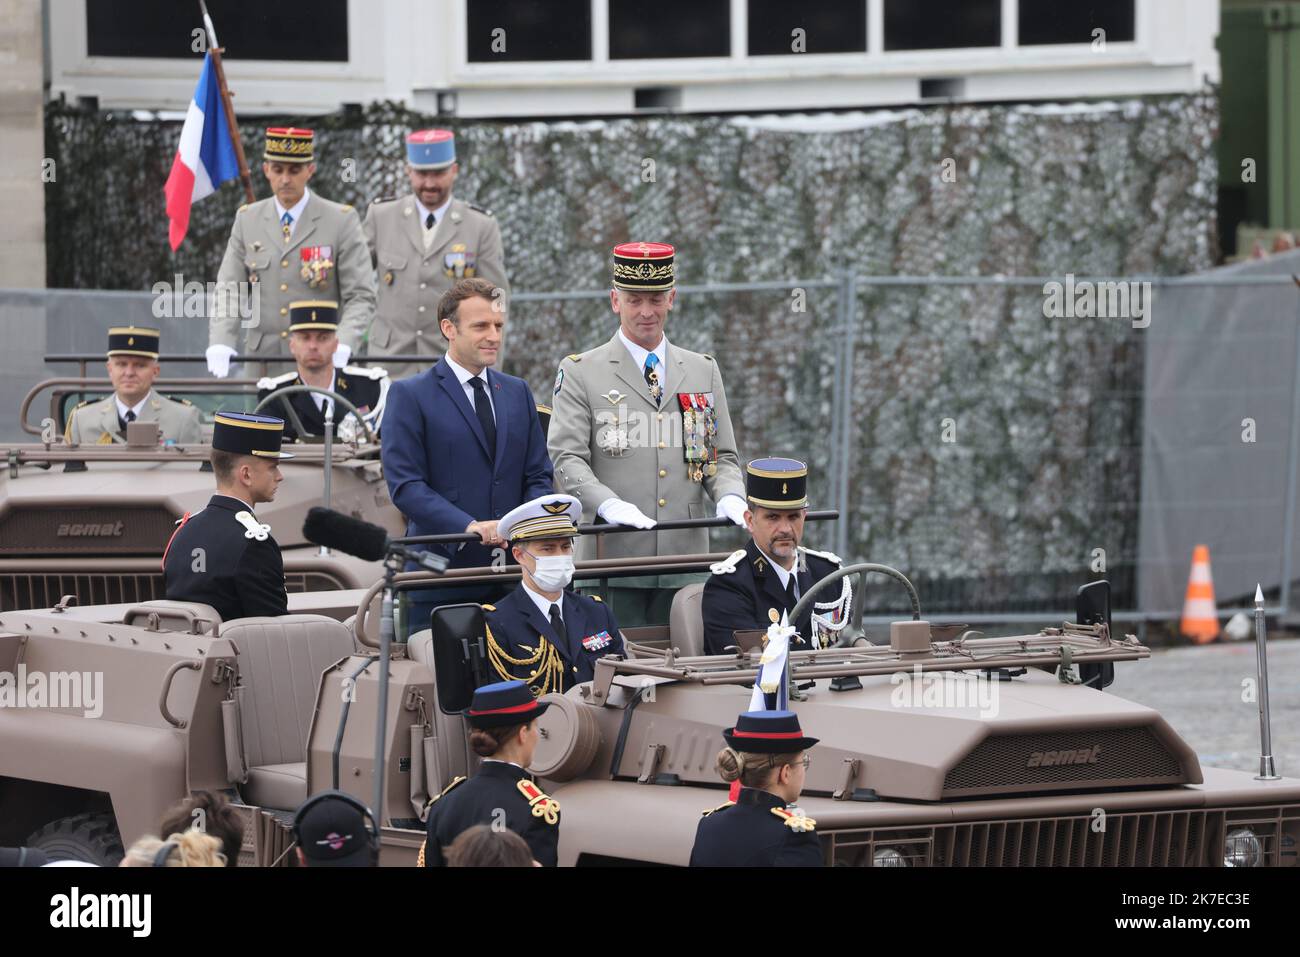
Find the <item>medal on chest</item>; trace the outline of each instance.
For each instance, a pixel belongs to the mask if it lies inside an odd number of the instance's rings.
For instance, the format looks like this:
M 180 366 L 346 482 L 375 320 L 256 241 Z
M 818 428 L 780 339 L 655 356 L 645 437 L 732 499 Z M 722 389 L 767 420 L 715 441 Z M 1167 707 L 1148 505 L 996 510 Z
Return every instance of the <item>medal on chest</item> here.
M 332 277 L 334 262 L 332 258 L 332 245 L 303 247 L 300 251 L 302 265 L 300 272 L 301 277 L 311 288 L 317 288 L 328 283 Z
M 687 473 L 692 481 L 701 482 L 706 476 L 711 477 L 717 474 L 717 422 L 713 393 L 678 393 L 677 398 L 681 410 L 684 457 Z

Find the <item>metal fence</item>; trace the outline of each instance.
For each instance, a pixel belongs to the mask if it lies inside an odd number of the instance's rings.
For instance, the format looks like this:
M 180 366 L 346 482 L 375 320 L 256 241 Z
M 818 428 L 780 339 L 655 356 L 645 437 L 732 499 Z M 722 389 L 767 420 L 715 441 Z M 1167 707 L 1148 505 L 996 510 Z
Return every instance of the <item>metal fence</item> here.
M 1273 318 L 1295 336 L 1297 287 L 1280 265 L 1273 275 L 1214 274 L 1186 277 L 837 276 L 783 281 L 680 286 L 667 331 L 673 344 L 715 355 L 722 370 L 742 460 L 763 455 L 788 455 L 809 461 L 811 505 L 840 511 L 839 524 L 810 528 L 807 543 L 850 559 L 883 562 L 901 568 L 917 584 L 927 614 L 970 621 L 1033 622 L 1071 617 L 1075 587 L 1100 576 L 1111 579 L 1119 620 L 1167 617 L 1177 609 L 1143 599 L 1142 577 L 1153 564 L 1177 562 L 1177 543 L 1142 541 L 1142 509 L 1159 503 L 1161 452 L 1149 443 L 1151 330 L 1132 317 L 1046 316 L 1050 283 L 1149 282 L 1157 297 L 1211 288 L 1228 303 L 1266 287 L 1282 304 Z M 50 292 L 0 291 L 0 329 L 10 336 L 20 320 L 28 353 L 31 341 L 43 342 L 46 354 L 101 354 L 104 331 L 111 324 L 151 321 L 164 327 L 165 375 L 185 374 L 171 362 L 200 363 L 208 326 L 204 318 L 155 320 L 149 293 Z M 527 378 L 541 402 L 549 396 L 559 358 L 606 342 L 616 329 L 606 290 L 513 293 L 503 370 Z M 1271 597 L 1271 613 L 1287 612 L 1294 540 L 1300 352 L 1291 351 L 1289 381 L 1272 387 L 1288 426 L 1274 485 L 1286 493 L 1259 506 L 1280 534 L 1252 558 Z M 19 395 L 41 378 L 78 371 L 71 365 L 36 367 L 23 349 L 4 352 L 0 397 L 14 409 Z M 884 584 L 868 590 L 868 620 L 893 618 L 903 596 Z M 734 547 L 742 541 L 738 530 L 713 537 L 715 548 Z M 1179 324 L 1179 310 L 1156 312 L 1156 324 Z M 1251 508 L 1228 491 L 1220 491 L 1221 504 Z

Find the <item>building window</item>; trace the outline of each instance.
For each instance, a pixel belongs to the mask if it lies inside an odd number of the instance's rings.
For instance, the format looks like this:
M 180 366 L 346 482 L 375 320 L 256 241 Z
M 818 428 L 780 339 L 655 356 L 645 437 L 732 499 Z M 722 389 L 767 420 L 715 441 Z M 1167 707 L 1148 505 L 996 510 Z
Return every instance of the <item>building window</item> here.
M 884 0 L 884 50 L 923 50 L 972 47 L 997 47 L 1001 45 L 1001 0 Z
M 787 0 L 748 0 L 748 54 L 753 55 L 787 55 L 795 53 L 828 53 L 861 52 L 866 50 L 866 2 L 846 2 L 842 0 L 803 0 L 793 5 Z
M 313 0 L 309 6 L 277 6 L 261 0 L 208 0 L 208 8 L 221 44 L 230 60 L 348 61 L 348 0 Z M 87 50 L 89 56 L 152 58 L 190 58 L 205 48 L 196 49 L 195 31 L 203 27 L 197 4 L 172 0 L 86 0 Z
M 1092 0 L 1082 3 L 1062 3 L 1057 0 L 1019 0 L 1019 42 L 1022 46 L 1051 44 L 1092 43 L 1102 35 L 1093 36 L 1096 30 L 1104 30 L 1104 40 L 1110 42 L 1134 41 L 1135 37 L 1135 0 Z
M 730 55 L 730 0 L 608 0 L 609 22 L 609 55 L 611 59 L 633 59 L 687 57 L 721 57 Z
M 469 62 L 590 60 L 591 56 L 591 0 L 494 0 L 490 3 L 479 0 L 467 0 L 467 54 Z

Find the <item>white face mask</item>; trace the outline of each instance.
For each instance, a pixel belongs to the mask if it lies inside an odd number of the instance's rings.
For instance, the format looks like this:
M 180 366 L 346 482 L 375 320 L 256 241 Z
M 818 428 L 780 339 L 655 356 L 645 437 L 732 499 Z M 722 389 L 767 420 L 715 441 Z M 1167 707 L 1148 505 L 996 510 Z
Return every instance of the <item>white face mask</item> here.
M 549 592 L 559 591 L 568 586 L 574 576 L 575 566 L 573 556 L 569 555 L 533 556 L 535 561 L 535 569 L 532 573 L 533 580 L 541 590 Z

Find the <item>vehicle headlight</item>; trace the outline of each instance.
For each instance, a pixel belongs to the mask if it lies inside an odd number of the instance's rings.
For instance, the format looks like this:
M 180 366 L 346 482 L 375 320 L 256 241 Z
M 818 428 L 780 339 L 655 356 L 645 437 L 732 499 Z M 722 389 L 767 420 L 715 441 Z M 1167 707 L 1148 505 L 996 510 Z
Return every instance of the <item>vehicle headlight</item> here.
M 909 867 L 907 860 L 900 851 L 892 847 L 882 847 L 873 852 L 873 867 Z
M 1263 851 L 1260 839 L 1248 828 L 1239 828 L 1230 832 L 1225 839 L 1224 867 L 1259 867 L 1263 865 Z

